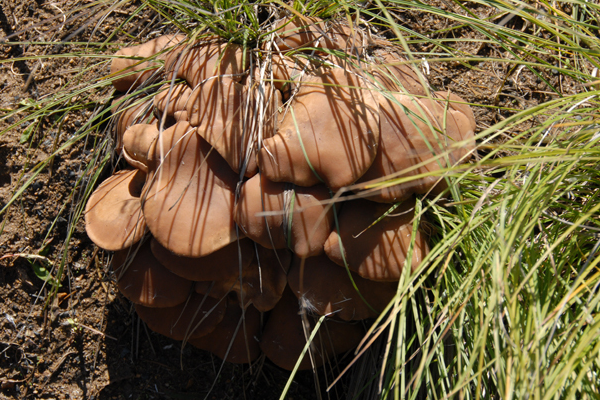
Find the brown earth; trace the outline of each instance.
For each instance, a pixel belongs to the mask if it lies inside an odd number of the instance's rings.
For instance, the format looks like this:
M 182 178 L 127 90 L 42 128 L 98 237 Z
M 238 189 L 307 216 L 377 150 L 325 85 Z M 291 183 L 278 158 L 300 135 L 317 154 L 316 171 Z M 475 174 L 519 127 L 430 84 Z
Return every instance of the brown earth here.
M 0 6 L 0 39 L 18 43 L 0 46 L 0 133 L 0 191 L 0 210 L 16 198 L 3 214 L 0 230 L 0 398 L 58 399 L 203 398 L 209 391 L 212 399 L 276 399 L 289 375 L 267 361 L 250 370 L 247 366 L 222 365 L 220 360 L 206 353 L 148 331 L 135 315 L 132 305 L 119 294 L 107 266 L 108 254 L 98 250 L 86 236 L 81 219 L 73 220 L 74 212 L 87 178 L 84 171 L 92 156 L 93 142 L 101 137 L 80 140 L 57 155 L 51 165 L 34 174 L 36 165 L 77 134 L 83 123 L 110 103 L 111 88 L 93 94 L 84 108 L 72 112 L 60 123 L 53 117 L 43 119 L 28 140 L 20 141 L 32 121 L 21 121 L 28 113 L 7 114 L 25 104 L 54 94 L 66 84 L 73 91 L 108 73 L 108 65 L 104 59 L 80 58 L 73 56 L 45 59 L 18 60 L 25 57 L 74 53 L 85 50 L 84 42 L 100 42 L 110 38 L 104 53 L 112 54 L 121 42 L 131 43 L 130 36 L 146 39 L 157 36 L 161 18 L 148 9 L 125 22 L 139 4 L 132 4 L 111 14 L 99 24 L 100 13 L 83 8 L 76 10 L 73 1 L 53 1 L 4 0 Z M 505 63 L 479 62 L 476 66 L 456 63 L 430 63 L 429 81 L 438 90 L 449 89 L 474 105 L 479 130 L 485 129 L 518 110 L 530 107 L 557 96 L 543 81 L 525 68 L 518 71 Z M 502 49 L 484 44 L 482 34 L 466 26 L 457 33 L 473 41 L 448 43 L 468 55 L 501 58 L 513 57 Z M 393 15 L 409 29 L 425 34 L 454 24 L 441 18 L 414 12 L 398 12 Z M 314 379 L 310 373 L 298 374 L 288 398 L 299 399 L 317 398 Z M 45 259 L 59 267 L 63 256 L 65 269 L 57 297 L 49 296 L 52 280 L 42 281 Z M 543 71 L 544 77 L 565 93 L 581 91 L 579 84 L 550 71 Z M 470 10 L 483 18 L 489 14 L 489 9 L 479 6 Z M 415 52 L 432 52 L 432 45 L 412 45 Z M 456 3 L 436 2 L 440 8 L 453 8 Z M 44 253 L 47 258 L 38 260 L 27 257 Z M 71 238 L 67 240 L 70 226 L 75 226 Z M 62 40 L 83 44 L 60 44 Z M 69 9 L 75 13 L 62 17 Z M 464 10 L 450 10 L 464 15 Z

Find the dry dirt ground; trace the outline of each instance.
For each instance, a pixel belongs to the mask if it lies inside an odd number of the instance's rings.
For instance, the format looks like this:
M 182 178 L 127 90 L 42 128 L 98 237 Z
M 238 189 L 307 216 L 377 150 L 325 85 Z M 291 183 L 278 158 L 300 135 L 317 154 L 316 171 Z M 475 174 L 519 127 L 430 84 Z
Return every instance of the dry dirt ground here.
M 135 315 L 130 303 L 120 296 L 106 266 L 107 254 L 98 250 L 86 236 L 81 220 L 72 220 L 74 206 L 81 193 L 72 191 L 90 158 L 92 142 L 82 140 L 59 154 L 49 168 L 44 168 L 0 217 L 0 398 L 57 399 L 160 399 L 164 398 L 187 399 L 203 398 L 212 386 L 209 399 L 276 399 L 289 375 L 267 361 L 250 371 L 247 366 L 222 365 L 219 359 L 197 350 L 148 331 Z M 18 121 L 26 114 L 6 118 L 6 114 L 23 102 L 39 100 L 54 93 L 66 83 L 75 87 L 108 72 L 107 64 L 74 57 L 66 57 L 37 60 L 18 60 L 24 57 L 63 54 L 83 49 L 80 45 L 66 45 L 59 42 L 101 42 L 117 31 L 110 41 L 116 44 L 151 35 L 161 18 L 149 10 L 125 22 L 138 4 L 134 3 L 109 15 L 101 24 L 97 15 L 84 9 L 65 19 L 64 14 L 76 2 L 56 1 L 3 0 L 0 4 L 0 42 L 8 36 L 13 45 L 0 44 L 0 131 L 6 131 L 0 137 L 0 210 L 4 207 L 32 176 L 32 168 L 75 134 L 82 123 L 110 101 L 110 92 L 99 93 L 86 107 L 69 115 L 59 127 L 55 120 L 43 120 L 26 143 L 19 142 L 30 123 Z M 468 68 L 455 62 L 430 65 L 430 82 L 439 90 L 449 89 L 473 104 L 500 106 L 516 109 L 530 107 L 555 96 L 540 79 L 526 70 L 517 73 L 506 64 L 483 62 Z M 47 259 L 58 265 L 64 256 L 66 268 L 58 295 L 48 304 L 50 285 L 41 279 L 40 263 L 20 255 L 39 254 L 44 248 Z M 405 12 L 394 15 L 403 25 L 423 33 L 448 26 L 452 22 L 414 12 Z M 500 58 L 509 56 L 502 50 L 474 40 L 451 44 L 468 54 Z M 310 372 L 298 375 L 288 398 L 299 399 L 317 398 L 314 380 Z M 484 129 L 512 113 L 482 106 L 474 108 L 479 130 Z M 549 72 L 547 78 L 566 93 L 580 91 L 578 85 Z M 466 27 L 456 33 L 465 38 L 482 39 L 474 30 Z M 67 252 L 63 254 L 70 224 L 75 226 Z M 428 45 L 417 45 L 413 50 L 423 52 L 431 50 Z M 490 11 L 480 8 L 470 10 L 484 17 Z M 453 7 L 450 3 L 439 2 L 439 8 Z M 114 52 L 118 44 L 106 49 L 107 54 Z M 53 42 L 49 44 L 35 44 L 31 42 Z

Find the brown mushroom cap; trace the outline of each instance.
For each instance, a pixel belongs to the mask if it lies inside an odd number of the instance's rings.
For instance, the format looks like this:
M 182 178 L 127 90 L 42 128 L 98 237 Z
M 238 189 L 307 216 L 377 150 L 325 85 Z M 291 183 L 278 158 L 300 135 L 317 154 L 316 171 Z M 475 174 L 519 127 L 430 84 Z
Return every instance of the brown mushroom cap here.
M 112 59 L 111 68 L 111 74 L 117 74 L 119 77 L 113 80 L 113 86 L 119 91 L 125 92 L 131 88 L 135 88 L 139 86 L 154 73 L 154 70 L 160 67 L 160 63 L 153 61 L 148 61 L 140 62 L 140 60 L 128 58 L 117 58 Z M 184 35 L 164 35 L 140 45 L 120 49 L 114 56 L 126 56 L 133 57 L 148 58 L 158 53 L 171 46 L 178 44 L 187 37 Z M 135 73 L 132 71 L 140 71 Z
M 443 103 L 448 102 L 448 107 L 456 111 L 462 113 L 466 117 L 468 121 L 468 125 L 463 128 L 466 133 L 469 129 L 474 132 L 476 128 L 476 121 L 472 110 L 470 106 L 460 97 L 454 93 L 441 91 L 438 91 L 434 93 L 435 98 L 442 102 L 441 104 L 446 105 Z
M 310 187 L 295 187 L 289 184 L 272 182 L 261 174 L 257 174 L 243 184 L 235 211 L 235 220 L 246 235 L 253 240 L 265 247 L 279 249 L 289 247 L 296 254 L 301 257 L 313 256 L 323 252 L 323 246 L 332 229 L 333 223 L 333 211 L 321 202 L 330 199 L 329 191 L 323 184 Z M 257 216 L 256 214 L 264 211 L 277 213 L 269 216 Z
M 260 342 L 260 348 L 271 361 L 281 368 L 292 371 L 306 343 L 306 339 L 297 299 L 290 290 L 286 289 L 281 300 L 271 313 L 263 331 L 263 335 Z M 315 361 L 315 367 L 319 367 L 334 355 L 343 353 L 358 345 L 364 334 L 362 325 L 355 323 L 350 323 L 326 319 L 315 336 L 310 349 Z M 299 370 L 311 369 L 311 362 L 308 352 L 300 363 Z M 316 321 L 308 315 L 305 320 L 311 325 L 306 328 L 306 334 L 310 336 Z
M 195 289 L 197 293 L 209 295 L 218 299 L 223 298 L 232 292 L 236 293 L 239 304 L 247 307 L 251 304 L 262 313 L 273 309 L 281 297 L 287 282 L 286 275 L 292 259 L 290 252 L 286 250 L 273 250 L 257 245 L 256 256 L 250 264 L 241 271 L 242 279 L 239 273 L 233 274 L 227 279 L 211 282 L 196 282 Z
M 259 153 L 259 170 L 269 179 L 276 182 L 289 182 L 302 186 L 312 186 L 322 181 L 334 191 L 344 186 L 352 184 L 368 170 L 376 156 L 379 139 L 379 133 L 377 112 L 378 106 L 370 91 L 366 90 L 366 82 L 352 72 L 341 68 L 323 68 L 307 75 L 294 99 L 275 136 L 264 140 L 263 147 Z
M 227 305 L 225 301 L 219 301 L 212 298 L 200 295 L 196 293 L 192 293 L 187 301 L 173 307 L 157 308 L 152 308 L 139 305 L 135 305 L 136 312 L 139 316 L 148 326 L 153 331 L 176 340 L 180 340 L 197 338 L 208 334 L 213 331 L 223 318 L 226 312 Z
M 128 128 L 135 124 L 154 124 L 157 120 L 152 111 L 152 100 L 139 101 L 135 100 L 132 104 L 122 104 L 117 107 L 115 104 L 118 100 L 114 100 L 112 110 L 113 115 L 119 112 L 115 130 L 116 142 L 117 142 L 115 151 L 120 154 L 123 144 L 123 138 L 124 134 Z
M 138 170 L 123 170 L 117 172 L 107 179 L 92 193 L 86 205 L 85 215 L 86 231 L 91 240 L 97 245 L 105 250 L 116 251 L 129 247 L 140 240 L 146 230 L 146 224 L 141 211 L 140 194 L 146 178 L 146 174 Z
M 251 87 L 247 85 L 243 85 L 227 77 L 222 77 L 208 80 L 197 87 L 192 93 L 188 101 L 187 110 L 191 126 L 198 126 L 198 134 L 214 147 L 237 174 L 244 168 L 244 174 L 249 177 L 255 174 L 257 170 L 256 160 L 257 142 L 260 137 L 267 138 L 273 135 L 277 120 L 276 111 L 281 104 L 281 93 L 273 90 L 271 85 L 260 81 L 258 73 L 254 77 Z
M 285 103 L 289 99 L 301 78 L 303 69 L 309 69 L 311 63 L 303 57 L 290 57 L 273 54 L 271 62 L 271 67 L 273 75 L 273 86 L 282 93 L 282 99 Z
M 186 84 L 184 83 L 174 85 L 172 89 L 170 83 L 167 83 L 160 87 L 153 101 L 154 107 L 159 116 L 165 115 L 168 116 L 173 116 L 177 112 L 186 110 L 188 100 L 193 90 Z
M 164 131 L 153 143 L 148 153 L 149 178 L 144 191 L 143 211 L 149 228 L 158 242 L 174 253 L 188 257 L 202 257 L 222 248 L 237 239 L 233 218 L 234 192 L 237 181 L 237 177 L 216 151 L 211 151 L 210 145 L 203 140 L 187 122 L 179 122 Z M 161 164 L 161 145 L 164 152 L 164 158 Z
M 377 317 L 395 295 L 397 290 L 397 282 L 377 282 L 362 278 L 351 272 L 353 283 L 348 275 L 348 271 L 334 263 L 326 255 L 314 257 L 307 258 L 303 261 L 299 258 L 294 258 L 288 277 L 289 286 L 298 299 L 302 299 L 310 310 L 320 315 L 335 316 L 345 321 L 358 320 Z
M 286 51 L 296 49 L 308 48 L 307 51 L 312 51 L 312 48 L 335 49 L 344 50 L 350 54 L 362 54 L 363 50 L 362 39 L 358 30 L 354 27 L 354 31 L 347 26 L 339 22 L 325 22 L 319 18 L 313 17 L 295 17 L 291 19 L 283 19 L 277 23 L 275 29 L 278 37 L 275 43 L 275 49 L 282 51 Z
M 151 252 L 149 240 L 143 244 L 115 252 L 111 265 L 116 274 L 118 288 L 125 297 L 134 303 L 149 307 L 171 307 L 184 302 L 188 297 L 192 287 L 192 281 L 177 276 L 161 265 Z
M 402 272 L 411 240 L 414 200 L 405 201 L 388 215 L 373 225 L 371 225 L 390 209 L 390 205 L 376 203 L 360 199 L 347 202 L 343 207 L 339 217 L 339 233 L 334 230 L 325 244 L 325 251 L 330 260 L 343 267 L 345 258 L 349 268 L 364 278 L 379 281 L 398 281 Z M 415 270 L 429 250 L 426 235 L 419 229 L 416 234 L 414 250 L 411 262 L 411 270 Z M 340 248 L 340 240 L 343 245 L 344 251 L 344 257 Z
M 248 100 L 245 86 L 227 77 L 211 79 L 197 87 L 191 94 L 187 109 L 190 124 L 198 127 L 198 134 L 214 147 L 235 172 L 239 172 L 242 164 L 245 159 L 247 147 L 251 144 L 252 135 L 249 129 L 245 129 L 244 118 L 246 114 L 244 104 Z M 254 165 L 252 169 L 256 169 L 255 157 L 251 157 Z
M 188 115 L 187 111 L 183 110 L 184 111 L 176 111 L 173 116 L 176 122 L 188 121 Z
M 428 94 L 413 68 L 407 64 L 402 64 L 407 60 L 391 49 L 391 42 L 389 47 L 375 51 L 376 57 L 376 63 L 369 64 L 367 68 L 372 75 L 374 81 L 381 88 L 400 94 L 411 94 L 423 96 Z M 426 83 L 426 78 L 422 80 Z
M 380 124 L 381 140 L 378 153 L 372 166 L 358 181 L 360 183 L 390 176 L 396 178 L 422 174 L 435 171 L 459 162 L 476 147 L 473 139 L 475 126 L 473 114 L 468 106 L 462 106 L 457 103 L 445 109 L 443 100 L 418 99 L 408 96 L 395 94 L 394 98 L 396 102 L 388 100 L 382 102 L 380 110 Z M 369 200 L 384 202 L 396 202 L 408 198 L 414 193 L 425 194 L 437 183 L 434 194 L 446 189 L 446 182 L 438 176 L 427 176 L 404 183 L 373 190 L 369 192 Z M 412 166 L 428 160 L 432 161 L 412 171 L 399 174 Z M 442 132 L 433 132 L 425 121 L 430 122 L 434 129 L 441 129 L 445 125 L 446 129 Z M 442 157 L 434 160 L 435 154 L 442 154 L 450 150 L 448 157 Z M 467 141 L 462 147 L 451 148 L 456 142 Z M 459 101 L 458 96 L 451 96 L 450 101 Z
M 230 78 L 237 81 L 241 80 L 249 62 L 249 56 L 244 54 L 243 47 L 235 44 L 223 42 L 219 39 L 215 38 L 204 38 L 199 40 L 191 46 L 180 46 L 172 50 L 167 56 L 165 62 L 165 68 L 170 80 L 173 74 L 178 78 L 185 79 L 191 88 L 195 88 L 206 79 L 215 76 L 226 75 L 230 75 Z
M 260 337 L 261 323 L 261 315 L 252 305 L 243 311 L 235 302 L 230 302 L 227 307 L 227 311 L 223 319 L 212 332 L 205 336 L 190 340 L 189 343 L 198 348 L 209 351 L 225 361 L 235 363 L 248 363 L 252 362 L 258 358 L 260 354 L 260 348 L 258 342 L 258 337 Z
M 255 257 L 255 249 L 251 240 L 247 239 L 241 239 L 230 244 L 204 257 L 194 258 L 180 256 L 171 252 L 160 244 L 156 239 L 151 240 L 151 248 L 154 255 L 165 267 L 175 274 L 194 281 L 202 281 L 225 280 L 233 276 L 237 277 L 240 267 L 240 258 L 242 270 L 246 269 Z
M 137 124 L 129 127 L 125 132 L 123 136 L 123 145 L 122 154 L 126 161 L 132 166 L 145 172 L 147 172 L 147 154 L 151 144 L 155 140 L 159 133 L 156 124 Z

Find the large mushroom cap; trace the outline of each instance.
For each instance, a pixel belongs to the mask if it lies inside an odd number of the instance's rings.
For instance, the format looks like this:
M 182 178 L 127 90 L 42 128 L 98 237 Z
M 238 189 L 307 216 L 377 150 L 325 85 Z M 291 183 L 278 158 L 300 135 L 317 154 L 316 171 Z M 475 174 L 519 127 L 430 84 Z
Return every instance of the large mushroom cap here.
M 333 212 L 322 202 L 331 198 L 328 190 L 323 184 L 310 187 L 295 187 L 289 184 L 272 182 L 261 174 L 257 174 L 243 184 L 235 210 L 235 219 L 242 230 L 248 237 L 265 247 L 279 249 L 288 247 L 296 254 L 301 257 L 313 256 L 323 252 L 323 246 L 332 229 L 333 221 Z M 260 212 L 274 213 L 264 216 L 257 216 Z
M 379 133 L 377 112 L 378 106 L 375 99 L 367 88 L 366 82 L 353 71 L 335 67 L 322 67 L 312 73 L 307 74 L 292 102 L 275 136 L 264 140 L 263 147 L 259 153 L 259 169 L 269 179 L 276 182 L 289 182 L 302 186 L 312 186 L 322 181 L 334 191 L 344 186 L 352 184 L 368 170 L 376 156 L 379 139 Z
M 180 46 L 172 50 L 167 56 L 165 62 L 165 69 L 170 80 L 173 74 L 178 78 L 185 79 L 191 88 L 195 88 L 205 80 L 215 76 L 228 75 L 232 79 L 240 81 L 245 73 L 249 63 L 249 59 L 248 55 L 244 53 L 243 47 L 235 44 L 225 42 L 216 38 L 204 38 L 191 45 L 187 46 Z
M 122 250 L 139 241 L 145 232 L 146 224 L 142 214 L 140 196 L 146 177 L 144 172 L 137 170 L 123 170 L 115 173 L 101 184 L 91 195 L 86 205 L 85 215 L 86 231 L 91 240 L 97 245 L 105 250 L 114 251 Z
M 406 201 L 391 213 L 378 221 L 391 207 L 386 204 L 379 204 L 364 200 L 355 200 L 343 205 L 339 218 L 339 231 L 333 231 L 325 244 L 325 251 L 328 257 L 338 265 L 344 266 L 344 259 L 349 268 L 365 278 L 378 281 L 397 281 L 400 277 L 404 266 L 410 243 L 413 226 L 412 222 L 414 215 L 414 201 Z M 429 250 L 426 235 L 419 229 L 416 233 L 414 250 L 412 255 L 411 268 L 415 270 Z
M 310 310 L 320 315 L 332 315 L 346 321 L 359 320 L 377 317 L 395 295 L 397 290 L 397 282 L 377 282 L 362 278 L 351 272 L 352 282 L 346 269 L 337 265 L 324 255 L 308 258 L 303 261 L 298 258 L 294 259 L 288 278 L 289 286 L 298 299 L 302 299 Z
M 304 321 L 309 324 L 304 328 L 302 319 L 299 313 L 300 309 L 296 298 L 290 290 L 286 288 L 282 298 L 270 315 L 263 331 L 263 335 L 260 342 L 260 348 L 271 361 L 281 368 L 292 371 L 306 343 L 306 339 L 311 333 L 315 324 L 315 320 L 307 315 Z M 354 323 L 349 323 L 325 319 L 309 348 L 316 367 L 323 365 L 333 355 L 344 353 L 357 345 L 365 334 L 361 325 Z M 311 357 L 306 353 L 300 364 L 299 370 L 311 369 Z
M 147 61 L 141 62 L 138 59 L 117 57 L 112 59 L 111 68 L 111 74 L 118 74 L 119 77 L 112 82 L 116 90 L 124 92 L 139 86 L 154 73 L 154 70 L 160 67 L 160 63 L 153 61 Z M 176 45 L 185 39 L 185 35 L 164 35 L 140 45 L 121 49 L 114 56 L 124 56 L 144 58 L 148 58 L 160 52 L 169 47 Z
M 194 281 L 216 281 L 226 280 L 237 276 L 240 269 L 245 270 L 255 258 L 255 250 L 252 241 L 248 239 L 241 239 L 230 244 L 214 252 L 203 257 L 194 258 L 181 256 L 170 251 L 160 244 L 156 239 L 151 240 L 151 248 L 154 255 L 165 267 L 175 274 Z
M 243 310 L 235 303 L 230 302 L 227 307 L 227 311 L 223 319 L 212 332 L 205 336 L 190 340 L 189 343 L 198 348 L 209 351 L 225 361 L 236 363 L 249 363 L 257 359 L 260 354 L 260 348 L 258 342 L 258 337 L 260 337 L 261 323 L 261 315 L 255 308 L 251 306 Z
M 385 100 L 381 103 L 380 114 L 380 129 L 381 139 L 378 153 L 371 167 L 358 181 L 360 183 L 387 177 L 397 178 L 428 173 L 465 160 L 464 156 L 473 151 L 475 144 L 473 139 L 475 125 L 472 113 L 468 107 L 463 107 L 459 104 L 445 108 L 443 100 L 417 99 L 411 96 L 395 94 L 392 100 Z M 425 194 L 437 183 L 436 189 L 437 193 L 446 187 L 445 181 L 438 176 L 426 176 L 409 182 L 390 186 L 368 192 L 370 200 L 382 202 L 396 202 L 408 198 L 414 193 Z M 422 167 L 400 174 L 412 166 L 424 162 Z M 461 99 L 455 96 L 449 99 L 455 102 Z M 456 143 L 466 141 L 465 145 L 458 147 Z
M 180 277 L 167 270 L 152 254 L 148 240 L 144 244 L 115 252 L 111 265 L 116 274 L 118 288 L 125 297 L 134 303 L 149 307 L 171 307 L 184 302 L 192 290 L 192 281 Z
M 146 307 L 138 304 L 135 308 L 138 315 L 148 326 L 151 330 L 176 340 L 181 340 L 197 338 L 206 335 L 214 330 L 221 321 L 225 315 L 227 306 L 225 301 L 221 301 L 194 293 L 192 293 L 187 301 L 173 307 L 155 308 Z
M 152 145 L 148 153 L 150 177 L 144 191 L 143 211 L 152 234 L 160 244 L 176 254 L 188 257 L 200 257 L 205 256 L 233 242 L 237 237 L 233 219 L 234 194 L 237 178 L 218 153 L 205 142 L 187 122 L 179 122 L 163 132 Z M 162 153 L 165 157 L 160 163 Z

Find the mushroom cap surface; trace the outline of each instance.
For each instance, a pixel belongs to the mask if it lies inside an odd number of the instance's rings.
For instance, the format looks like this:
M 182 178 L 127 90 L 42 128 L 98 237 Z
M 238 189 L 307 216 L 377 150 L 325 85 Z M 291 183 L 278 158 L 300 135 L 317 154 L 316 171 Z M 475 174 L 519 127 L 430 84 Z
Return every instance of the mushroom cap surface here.
M 111 74 L 117 74 L 120 76 L 112 81 L 114 88 L 119 91 L 126 92 L 131 88 L 135 89 L 139 86 L 153 74 L 155 69 L 160 68 L 160 63 L 153 61 L 145 61 L 140 63 L 141 60 L 115 57 L 111 63 Z M 169 47 L 177 44 L 185 39 L 186 35 L 163 35 L 140 45 L 124 48 L 116 52 L 115 56 L 128 56 L 133 57 L 148 58 L 160 52 Z M 132 73 L 134 70 L 139 72 Z
M 397 282 L 377 282 L 365 279 L 351 272 L 353 283 L 351 280 L 346 269 L 336 264 L 326 256 L 320 256 L 307 258 L 303 261 L 295 256 L 288 277 L 288 284 L 298 299 L 302 299 L 305 304 L 309 305 L 309 309 L 320 315 L 334 316 L 344 321 L 359 320 L 378 317 L 397 292 Z
M 464 156 L 473 151 L 475 147 L 474 136 L 474 119 L 470 108 L 458 105 L 445 107 L 444 101 L 439 97 L 434 100 L 426 98 L 418 99 L 411 96 L 394 94 L 395 101 L 387 100 L 382 101 L 380 111 L 380 140 L 379 151 L 371 167 L 357 182 L 361 183 L 388 177 L 400 178 L 432 172 L 465 160 Z M 411 181 L 370 191 L 368 196 L 369 200 L 381 202 L 396 202 L 406 199 L 414 193 L 425 194 L 435 186 L 436 193 L 446 189 L 446 182 L 438 176 L 425 176 Z M 424 165 L 411 171 L 401 173 L 419 163 L 425 163 Z M 456 147 L 454 143 L 467 141 L 462 147 Z M 451 96 L 449 101 L 459 101 L 458 96 Z M 428 121 L 435 130 L 430 129 Z M 449 153 L 436 159 L 436 155 L 443 155 Z
M 247 87 L 229 78 L 228 77 L 211 79 L 199 85 L 191 94 L 187 109 L 190 125 L 198 127 L 197 133 L 214 147 L 227 162 L 233 171 L 239 172 L 246 158 L 248 147 L 252 145 L 253 136 L 248 125 L 244 123 L 246 112 L 245 105 L 248 101 Z M 255 157 L 250 156 L 248 160 L 252 159 L 254 174 L 256 168 Z
M 336 49 L 343 50 L 350 54 L 362 54 L 363 50 L 362 39 L 359 32 L 356 28 L 353 30 L 349 27 L 339 22 L 326 22 L 316 17 L 299 17 L 297 16 L 291 19 L 285 18 L 278 22 L 275 27 L 277 38 L 275 42 L 275 48 L 281 51 L 296 50 L 307 48 L 306 51 L 312 51 L 312 48 L 320 48 L 334 50 Z
M 300 309 L 296 298 L 287 287 L 280 301 L 271 313 L 263 330 L 263 334 L 260 343 L 260 348 L 271 361 L 281 368 L 292 371 L 306 343 L 306 337 L 302 318 L 299 314 Z M 350 323 L 326 319 L 317 333 L 309 349 L 315 360 L 315 367 L 321 366 L 334 355 L 343 353 L 358 345 L 364 334 L 362 326 L 356 323 Z M 311 368 L 311 362 L 308 352 L 300 363 L 299 370 L 306 370 Z M 307 315 L 305 320 L 308 324 L 306 334 L 310 335 L 315 325 L 315 319 Z
M 116 251 L 127 248 L 138 242 L 144 234 L 146 227 L 145 219 L 141 211 L 140 195 L 147 175 L 139 170 L 123 170 L 115 173 L 101 184 L 91 195 L 86 205 L 85 216 L 85 225 L 87 234 L 94 243 L 105 250 Z
M 205 256 L 228 245 L 237 239 L 233 218 L 234 192 L 237 181 L 237 177 L 222 158 L 196 132 L 187 122 L 179 122 L 164 131 L 153 143 L 148 153 L 148 161 L 149 177 L 143 195 L 143 211 L 149 228 L 158 242 L 172 252 L 187 257 L 200 257 Z M 161 145 L 164 158 L 161 162 Z
M 300 186 L 312 186 L 322 181 L 333 190 L 352 184 L 368 170 L 376 156 L 379 139 L 379 132 L 377 111 L 379 107 L 375 98 L 367 88 L 367 82 L 352 71 L 341 68 L 322 67 L 311 73 L 307 73 L 274 137 L 265 139 L 258 159 L 260 172 L 274 182 L 290 182 Z
M 165 68 L 169 80 L 175 75 L 178 78 L 185 79 L 191 88 L 194 89 L 205 80 L 215 76 L 228 75 L 233 79 L 239 82 L 242 78 L 246 70 L 249 63 L 249 56 L 245 54 L 242 46 L 235 44 L 224 42 L 217 38 L 203 38 L 191 45 L 185 46 L 180 46 L 170 51 L 165 60 Z
M 340 266 L 344 266 L 344 257 L 349 268 L 364 278 L 379 281 L 398 281 L 402 272 L 411 240 L 414 200 L 405 201 L 388 215 L 373 224 L 391 208 L 389 204 L 380 204 L 365 200 L 359 199 L 351 201 L 344 205 L 339 216 L 339 231 L 333 231 L 325 244 L 325 252 L 330 259 Z M 426 235 L 419 229 L 416 233 L 414 250 L 411 263 L 411 270 L 415 270 L 429 250 Z M 340 240 L 343 245 L 344 256 L 340 247 Z
M 394 94 L 410 94 L 422 96 L 426 96 L 427 92 L 417 75 L 419 72 L 414 69 L 409 64 L 405 64 L 405 58 L 396 53 L 391 45 L 375 52 L 375 62 L 366 67 L 371 74 L 376 85 L 382 89 L 394 92 Z M 428 81 L 423 77 L 423 83 Z
M 226 312 L 227 306 L 226 301 L 220 301 L 192 292 L 187 301 L 172 307 L 156 308 L 152 308 L 137 304 L 135 306 L 136 311 L 139 316 L 148 326 L 153 331 L 176 340 L 180 340 L 197 338 L 208 334 L 213 331 L 222 320 Z
M 175 84 L 172 89 L 170 83 L 167 83 L 160 87 L 153 101 L 154 108 L 158 115 L 174 116 L 176 112 L 186 110 L 188 100 L 193 90 L 185 83 Z
M 114 130 L 116 138 L 116 152 L 118 153 L 122 150 L 124 134 L 128 128 L 136 124 L 151 124 L 156 123 L 157 119 L 152 112 L 152 100 L 148 99 L 140 102 L 136 100 L 131 104 L 127 103 L 112 107 L 112 114 L 119 112 Z M 113 103 L 116 103 L 116 99 Z
M 149 307 L 171 307 L 182 303 L 187 299 L 192 287 L 192 281 L 177 276 L 164 267 L 153 255 L 150 248 L 150 242 L 147 241 L 140 246 L 135 246 L 115 252 L 112 261 L 111 266 L 117 277 L 117 285 L 121 293 L 128 299 L 134 303 Z
M 301 257 L 313 256 L 323 252 L 323 245 L 332 230 L 334 216 L 331 208 L 327 208 L 322 202 L 330 199 L 329 190 L 323 185 L 317 185 L 309 187 L 297 187 L 293 185 L 279 182 L 272 182 L 263 175 L 259 173 L 243 184 L 235 211 L 235 220 L 243 232 L 250 238 L 266 248 L 289 248 L 297 255 Z M 256 214 L 264 211 L 276 213 L 268 216 L 257 216 Z
M 226 313 L 223 319 L 215 328 L 212 332 L 205 336 L 190 340 L 189 343 L 196 347 L 210 352 L 225 361 L 235 363 L 250 363 L 257 359 L 260 355 L 260 349 L 257 338 L 260 337 L 261 323 L 261 313 L 251 306 L 242 310 L 237 304 L 229 302 Z
M 144 172 L 147 172 L 147 154 L 151 144 L 155 140 L 159 133 L 156 124 L 135 124 L 128 128 L 123 135 L 123 145 L 122 154 L 126 161 L 132 166 Z
M 255 255 L 255 250 L 252 241 L 243 237 L 240 241 L 235 241 L 216 251 L 205 256 L 196 258 L 180 256 L 170 251 L 154 239 L 151 242 L 151 248 L 154 255 L 164 266 L 176 275 L 195 281 L 201 281 L 226 280 L 233 276 L 237 276 L 240 268 L 240 261 L 242 270 L 246 269 L 254 259 Z
M 230 293 L 235 293 L 239 304 L 245 308 L 252 304 L 258 311 L 265 312 L 273 309 L 281 297 L 287 282 L 286 276 L 291 262 L 292 256 L 288 250 L 273 250 L 257 245 L 256 250 L 256 256 L 248 266 L 242 270 L 240 280 L 240 273 L 232 274 L 226 279 L 210 282 L 204 281 L 196 282 L 195 291 L 201 294 L 205 294 L 218 299 L 226 297 Z
M 284 103 L 289 100 L 303 78 L 304 73 L 314 70 L 316 66 L 311 61 L 299 56 L 285 56 L 274 54 L 270 64 L 273 76 L 272 84 L 282 95 L 282 100 Z

